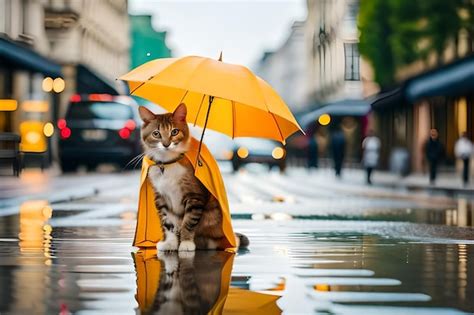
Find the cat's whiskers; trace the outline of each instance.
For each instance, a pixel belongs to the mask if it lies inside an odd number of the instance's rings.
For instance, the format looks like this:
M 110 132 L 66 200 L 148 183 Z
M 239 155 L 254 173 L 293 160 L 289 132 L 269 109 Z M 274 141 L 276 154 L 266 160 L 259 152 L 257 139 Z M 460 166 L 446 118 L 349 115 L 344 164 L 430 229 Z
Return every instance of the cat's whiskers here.
M 143 153 L 139 159 L 137 159 L 134 165 L 133 169 L 137 169 L 136 168 L 142 161 L 145 155 L 145 153 Z
M 139 162 L 144 157 L 145 153 L 140 153 L 142 154 L 139 154 L 130 160 L 122 169 L 122 171 L 125 169 L 131 164 L 138 161 Z M 136 162 L 134 168 L 135 168 L 137 164 Z

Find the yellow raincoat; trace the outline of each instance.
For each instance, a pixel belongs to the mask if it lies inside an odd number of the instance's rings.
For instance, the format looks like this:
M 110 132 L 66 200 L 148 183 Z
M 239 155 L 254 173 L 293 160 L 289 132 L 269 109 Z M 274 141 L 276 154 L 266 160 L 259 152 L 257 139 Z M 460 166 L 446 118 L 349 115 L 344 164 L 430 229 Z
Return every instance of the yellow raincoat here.
M 208 315 L 227 314 L 232 315 L 236 314 L 269 315 L 278 315 L 282 312 L 277 304 L 277 300 L 281 297 L 276 295 L 271 295 L 230 287 L 234 255 L 229 253 L 221 252 L 217 252 L 211 259 L 215 261 L 221 261 L 220 270 L 221 277 L 219 283 L 210 283 L 209 285 L 220 286 L 219 294 Z M 156 296 L 159 290 L 162 262 L 156 257 L 156 249 L 146 248 L 132 254 L 135 264 L 137 288 L 135 297 L 138 303 L 140 310 L 144 315 L 154 311 Z M 203 270 L 196 269 L 196 275 Z M 186 289 L 182 286 L 181 289 Z
M 222 210 L 222 230 L 226 241 L 219 245 L 219 249 L 235 251 L 236 242 L 231 223 L 231 219 L 227 197 L 223 181 L 216 161 L 206 146 L 202 144 L 200 156 L 200 164 L 197 163 L 199 141 L 191 137 L 190 148 L 185 156 L 195 168 L 195 175 L 208 190 L 218 201 Z M 136 230 L 133 245 L 141 248 L 150 247 L 155 247 L 158 242 L 163 239 L 163 236 L 160 219 L 154 201 L 154 191 L 147 175 L 150 167 L 155 164 L 153 161 L 145 156 L 142 165 L 138 210 Z

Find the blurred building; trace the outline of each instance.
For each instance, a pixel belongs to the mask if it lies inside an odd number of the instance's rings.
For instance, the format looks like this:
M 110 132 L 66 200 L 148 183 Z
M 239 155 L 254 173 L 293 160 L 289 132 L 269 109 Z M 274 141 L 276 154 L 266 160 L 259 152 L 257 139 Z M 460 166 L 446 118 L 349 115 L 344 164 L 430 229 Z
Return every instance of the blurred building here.
M 448 169 L 452 169 L 455 164 L 454 149 L 455 142 L 463 132 L 467 132 L 470 139 L 474 140 L 474 121 L 472 108 L 474 104 L 474 60 L 473 51 L 474 43 L 472 37 L 463 33 L 458 36 L 458 42 L 447 45 L 441 64 L 430 57 L 426 61 L 419 60 L 405 67 L 398 69 L 396 75 L 398 80 L 397 86 L 377 95 L 372 105 L 375 112 L 376 126 L 384 144 L 382 155 L 384 166 L 389 166 L 390 158 L 395 150 L 405 150 L 410 157 L 410 166 L 413 171 L 423 171 L 426 167 L 424 146 L 429 136 L 430 128 L 436 128 L 439 132 L 440 140 L 444 145 L 446 150 L 445 161 Z
M 304 22 L 297 21 L 292 24 L 290 33 L 288 37 L 281 47 L 274 51 L 264 53 L 263 57 L 260 59 L 255 72 L 273 86 L 285 101 L 294 112 L 301 112 L 306 107 L 307 81 L 306 75 L 307 67 L 307 59 L 304 55 L 308 52 L 305 47 L 304 34 Z
M 307 0 L 307 7 L 308 13 L 304 31 L 305 47 L 308 51 L 304 55 L 307 60 L 306 83 L 307 81 L 305 112 L 300 115 L 300 121 L 309 136 L 315 134 L 321 144 L 319 149 L 323 155 L 327 155 L 326 145 L 329 141 L 332 131 L 340 128 L 344 132 L 346 140 L 346 150 L 348 159 L 358 163 L 361 157 L 361 142 L 371 123 L 369 111 L 370 107 L 363 100 L 366 96 L 378 92 L 378 87 L 373 82 L 371 70 L 367 63 L 360 57 L 358 48 L 359 36 L 357 26 L 357 18 L 359 7 L 359 0 Z M 320 115 L 329 115 L 326 124 L 319 121 Z
M 308 96 L 311 102 L 321 103 L 338 99 L 353 98 L 362 98 L 362 89 L 360 69 L 360 59 L 358 49 L 358 36 L 356 24 L 356 20 L 358 9 L 358 1 L 352 0 L 307 0 L 308 12 L 305 33 L 305 38 L 309 51 L 307 55 L 309 68 L 307 81 L 311 83 Z
M 0 132 L 14 132 L 20 134 L 22 139 L 21 150 L 25 152 L 50 156 L 50 149 L 54 142 L 46 139 L 53 135 L 54 129 L 51 123 L 64 114 L 70 96 L 76 93 L 103 93 L 116 94 L 127 91 L 125 85 L 114 79 L 129 70 L 129 22 L 127 8 L 127 0 L 96 1 L 92 0 L 25 0 L 21 1 L 2 0 L 0 6 Z
M 46 33 L 50 44 L 50 56 L 62 65 L 66 86 L 64 91 L 61 95 L 61 114 L 63 114 L 70 96 L 75 93 L 101 93 L 116 94 L 125 92 L 125 85 L 115 79 L 129 70 L 129 50 L 130 44 L 128 6 L 127 0 L 112 0 L 106 1 L 84 0 L 53 0 L 45 2 L 44 12 Z
M 49 49 L 50 45 L 45 31 L 43 2 L 31 0 L 23 1 L 4 0 L 0 2 L 0 97 L 1 101 L 0 112 L 0 132 L 19 132 L 21 122 L 25 120 L 36 119 L 50 120 L 52 99 L 50 94 L 43 91 L 42 82 L 45 76 L 57 78 L 62 76 L 61 67 L 49 57 Z M 46 102 L 47 106 L 45 113 L 44 106 L 37 112 L 30 106 L 22 106 L 33 100 Z M 6 106 L 10 102 L 14 107 Z
M 152 16 L 148 15 L 130 15 L 130 25 L 131 39 L 130 54 L 131 68 L 134 68 L 153 59 L 160 58 L 166 58 L 171 57 L 171 49 L 167 46 L 166 41 L 167 32 L 155 30 L 152 24 Z

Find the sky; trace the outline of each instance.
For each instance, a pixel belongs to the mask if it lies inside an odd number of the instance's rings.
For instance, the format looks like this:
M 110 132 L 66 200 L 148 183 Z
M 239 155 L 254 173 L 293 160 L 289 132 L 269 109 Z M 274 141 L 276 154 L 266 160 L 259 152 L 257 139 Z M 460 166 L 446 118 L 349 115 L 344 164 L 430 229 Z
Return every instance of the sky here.
M 224 62 L 242 64 L 252 68 L 263 54 L 264 51 L 273 50 L 281 46 L 289 34 L 292 23 L 296 20 L 304 20 L 306 16 L 306 0 L 129 0 L 129 13 L 134 14 L 153 14 L 153 25 L 155 29 L 168 31 L 167 44 L 173 51 L 174 58 L 186 55 L 200 55 L 217 59 L 222 50 Z

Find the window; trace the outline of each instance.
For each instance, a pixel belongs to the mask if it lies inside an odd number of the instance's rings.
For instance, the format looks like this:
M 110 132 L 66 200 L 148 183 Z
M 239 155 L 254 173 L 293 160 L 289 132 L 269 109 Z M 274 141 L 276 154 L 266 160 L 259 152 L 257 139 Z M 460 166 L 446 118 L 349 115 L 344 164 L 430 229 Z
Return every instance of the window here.
M 123 120 L 133 119 L 133 113 L 130 107 L 126 105 L 118 103 L 112 102 L 79 102 L 77 103 L 72 103 L 70 107 L 66 116 L 67 119 L 75 119 L 79 120 L 96 119 Z
M 360 80 L 359 63 L 359 53 L 357 43 L 344 43 L 345 61 L 345 80 L 356 81 Z

